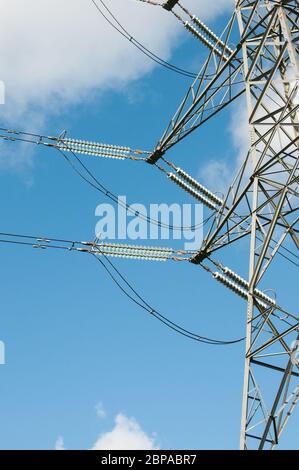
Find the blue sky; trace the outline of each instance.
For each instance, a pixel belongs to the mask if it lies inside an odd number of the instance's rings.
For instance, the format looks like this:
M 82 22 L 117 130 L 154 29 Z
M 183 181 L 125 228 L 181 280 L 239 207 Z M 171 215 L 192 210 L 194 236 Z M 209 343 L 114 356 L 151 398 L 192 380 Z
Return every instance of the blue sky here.
M 6 345 L 6 366 L 0 366 L 0 449 L 52 449 L 60 435 L 67 449 L 86 449 L 92 447 L 100 436 L 116 428 L 115 419 L 118 415 L 136 420 L 134 433 L 143 439 L 152 439 L 153 445 L 162 448 L 232 449 L 238 447 L 242 390 L 244 345 L 217 347 L 195 343 L 174 334 L 127 300 L 89 255 L 36 250 L 12 246 L 0 246 L 1 255 L 0 284 L 1 299 L 0 338 Z M 121 84 L 115 78 L 115 69 L 102 84 L 82 82 L 84 93 L 80 94 L 75 83 L 62 104 L 53 106 L 51 100 L 55 94 L 55 79 L 51 84 L 51 90 L 41 87 L 36 96 L 25 86 L 21 115 L 15 109 L 17 99 L 9 99 L 10 87 L 7 83 L 8 100 L 1 119 L 4 128 L 7 121 L 16 127 L 56 135 L 63 129 L 72 137 L 149 149 L 154 147 L 189 84 L 189 80 L 150 64 L 134 50 L 133 70 Z M 94 236 L 96 205 L 109 201 L 78 178 L 55 151 L 6 143 L 2 149 L 1 168 L 1 231 L 90 241 Z M 244 336 L 246 304 L 228 292 L 199 267 L 185 263 L 155 263 L 117 259 L 116 264 L 146 299 L 167 316 L 202 335 L 226 339 Z M 129 202 L 152 203 L 195 202 L 151 167 L 137 163 L 90 159 L 85 161 L 105 185 L 117 194 L 126 195 Z M 229 174 L 234 168 L 239 149 L 231 122 L 239 107 L 235 104 L 170 152 L 171 158 L 195 177 L 204 176 L 210 161 L 220 161 Z M 177 47 L 172 47 L 163 35 L 159 51 L 176 63 L 196 71 L 205 54 L 193 39 L 169 25 L 169 33 Z M 281 302 L 291 308 L 296 301 L 288 295 L 296 285 L 296 270 L 291 266 L 276 262 L 270 283 L 280 274 Z M 245 243 L 223 254 L 226 263 L 245 276 L 247 271 L 247 247 Z M 294 432 L 298 419 L 296 412 L 290 422 L 287 439 L 282 439 L 282 448 L 297 448 L 298 444 Z M 229 16 L 225 9 L 223 13 L 208 22 L 217 32 Z M 121 75 L 125 54 L 118 62 L 117 74 Z M 105 27 L 97 17 L 100 38 Z M 96 407 L 100 402 L 106 412 L 97 414 Z M 126 420 L 119 435 L 123 437 L 128 428 Z M 43 92 L 47 95 L 44 103 L 40 98 Z M 153 30 L 146 40 L 154 39 Z M 60 101 L 65 94 L 57 91 Z M 103 40 L 97 46 L 104 49 Z

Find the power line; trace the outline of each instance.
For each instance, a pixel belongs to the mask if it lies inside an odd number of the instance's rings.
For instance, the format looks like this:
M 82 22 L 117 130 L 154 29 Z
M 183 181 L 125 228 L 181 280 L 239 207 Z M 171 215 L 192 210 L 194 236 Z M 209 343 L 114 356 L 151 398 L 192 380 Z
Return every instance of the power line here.
M 164 224 L 149 217 L 145 218 L 139 213 L 135 213 L 130 207 L 130 205 L 125 205 L 120 201 L 118 201 L 118 197 L 101 184 L 98 179 L 95 178 L 79 158 L 77 154 L 70 148 L 66 142 L 64 142 L 64 147 L 59 147 L 56 145 L 51 143 L 47 143 L 42 140 L 46 139 L 58 141 L 58 138 L 48 137 L 34 133 L 16 131 L 12 131 L 6 128 L 0 128 L 0 131 L 3 131 L 9 134 L 15 134 L 14 137 L 2 135 L 0 137 L 1 138 L 6 141 L 21 141 L 21 142 L 38 144 L 57 149 L 61 152 L 66 160 L 77 174 L 87 183 L 113 201 L 140 218 L 147 221 L 148 223 L 155 224 L 170 230 L 194 230 L 208 223 L 215 214 L 215 211 L 200 224 L 188 227 L 183 227 L 185 226 L 178 227 L 171 225 Z M 61 149 L 64 148 L 73 155 L 89 174 L 102 189 L 99 188 L 85 177 L 71 162 Z M 283 245 L 281 245 L 277 253 L 296 267 L 299 268 L 299 264 L 286 255 L 282 254 L 280 250 L 283 250 L 290 254 L 294 257 L 299 260 L 299 256 Z M 177 168 L 172 163 L 162 158 L 165 163 L 173 168 Z M 33 140 L 21 137 L 21 135 L 37 138 L 37 140 Z M 155 164 L 157 168 L 167 174 L 167 172 L 161 167 Z M 141 158 L 140 161 L 147 161 Z M 132 151 L 136 153 L 138 151 Z
M 102 0 L 99 0 L 108 13 L 118 26 L 117 26 L 107 17 L 98 4 L 95 0 L 91 0 L 94 5 L 98 11 L 102 16 L 110 25 L 113 28 L 126 39 L 134 45 L 138 49 L 149 58 L 156 63 L 162 66 L 171 71 L 187 77 L 195 79 L 198 75 L 195 73 L 186 70 L 170 63 L 164 60 L 150 50 L 137 40 L 124 28 L 111 11 L 105 4 Z M 209 77 L 208 75 L 205 77 Z
M 99 254 L 114 257 L 133 259 L 139 259 L 153 261 L 189 261 L 189 257 L 193 252 L 186 250 L 178 250 L 171 247 L 164 247 L 136 245 L 121 243 L 114 243 L 96 240 L 95 242 L 72 240 L 58 239 L 41 236 L 27 235 L 11 233 L 6 233 L 0 232 L 0 243 L 3 243 L 30 246 L 34 248 L 39 248 L 44 250 L 49 248 L 62 249 L 69 251 L 75 251 L 83 253 L 89 253 L 95 251 Z
M 230 341 L 218 340 L 202 336 L 201 336 L 182 327 L 165 316 L 160 313 L 144 300 L 144 299 L 129 282 L 120 272 L 111 261 L 104 254 L 104 257 L 119 277 L 124 283 L 139 300 L 135 299 L 121 284 L 116 278 L 108 267 L 103 261 L 103 260 L 97 257 L 95 253 L 91 254 L 98 260 L 109 275 L 113 281 L 118 287 L 130 300 L 153 316 L 158 320 L 177 333 L 189 338 L 195 341 L 207 344 L 216 345 L 221 345 L 223 346 L 236 344 L 242 342 L 246 338 L 242 338 L 235 340 Z
M 104 186 L 92 173 L 82 161 L 70 145 L 70 142 L 66 139 L 64 140 L 58 137 L 51 137 L 38 134 L 20 131 L 12 130 L 0 127 L 0 131 L 5 131 L 8 135 L 0 135 L 0 139 L 11 142 L 19 141 L 54 148 L 59 151 L 67 162 L 72 168 L 81 178 L 95 189 L 103 194 L 117 204 L 118 204 L 132 214 L 147 222 L 158 226 L 162 228 L 166 228 L 172 231 L 180 231 L 189 230 L 193 231 L 205 225 L 211 219 L 214 214 L 213 213 L 199 224 L 188 226 L 176 226 L 172 224 L 165 224 L 148 216 L 144 216 L 137 211 L 134 211 L 129 204 L 125 204 L 121 201 L 118 200 L 118 196 L 113 193 Z M 87 174 L 88 178 L 82 174 L 65 153 L 65 151 L 69 152 L 76 159 L 79 164 Z M 148 163 L 145 158 L 132 157 L 131 159 Z M 139 154 L 148 152 L 129 149 L 131 153 Z M 90 155 L 90 151 L 85 153 Z M 89 180 L 90 177 L 93 181 L 93 182 Z M 29 137 L 35 138 L 31 140 Z M 27 136 L 25 138 L 21 136 Z M 102 144 L 103 148 L 105 144 Z
M 104 244 L 81 242 L 67 239 L 53 238 L 37 237 L 30 235 L 15 234 L 0 232 L 0 237 L 6 237 L 0 239 L 0 243 L 5 244 L 9 244 L 25 246 L 29 246 L 34 248 L 47 249 L 49 248 L 58 250 L 82 252 L 93 255 L 109 275 L 113 281 L 126 296 L 138 306 L 152 315 L 158 320 L 177 333 L 196 341 L 208 344 L 219 345 L 230 345 L 238 343 L 244 340 L 243 338 L 237 340 L 229 341 L 217 340 L 199 335 L 184 328 L 163 315 L 151 306 L 137 291 L 108 257 L 111 255 L 107 250 L 107 246 Z M 117 280 L 111 270 L 99 256 L 103 257 L 114 271 L 120 280 Z M 127 288 L 132 292 L 128 292 Z M 121 284 L 122 282 L 126 287 Z
M 205 73 L 203 74 L 191 72 L 176 66 L 162 59 L 157 55 L 151 51 L 141 43 L 132 36 L 123 26 L 111 11 L 102 0 L 99 0 L 103 6 L 107 11 L 119 27 L 116 26 L 103 12 L 95 0 L 91 0 L 94 5 L 98 11 L 102 16 L 110 25 L 114 29 L 144 54 L 156 63 L 164 67 L 169 70 L 188 77 L 195 79 L 200 79 L 211 80 L 215 75 L 214 73 L 212 74 Z M 225 86 L 229 87 L 245 83 L 243 79 L 239 81 L 236 81 Z M 214 90 L 211 87 L 210 90 Z
M 207 224 L 214 214 L 214 212 L 201 223 L 196 225 L 188 226 L 190 227 L 182 226 L 176 226 L 172 224 L 165 224 L 159 221 L 148 216 L 135 211 L 131 208 L 129 204 L 119 201 L 117 196 L 105 187 L 92 173 L 82 161 L 75 152 L 69 149 L 70 152 L 79 164 L 93 181 L 91 181 L 85 176 L 82 173 L 73 163 L 61 148 L 55 147 L 62 155 L 75 172 L 86 182 L 95 189 L 110 199 L 117 204 L 118 204 L 129 212 L 142 220 L 144 220 L 148 223 L 156 225 L 162 228 L 166 228 L 172 231 L 176 230 L 180 231 L 187 230 L 195 230 Z
M 115 26 L 112 22 L 103 12 L 95 0 L 91 0 L 99 12 L 106 21 L 120 34 L 132 43 L 136 47 L 148 57 L 155 62 L 164 67 L 170 70 L 178 73 L 182 75 L 188 76 L 194 79 L 204 78 L 206 80 L 210 80 L 216 75 L 207 73 L 201 74 L 191 72 L 176 66 L 162 59 L 147 48 L 130 34 L 119 21 L 116 17 L 103 1 L 104 0 L 99 0 L 108 13 L 111 17 L 116 23 L 119 27 Z M 245 80 L 240 80 L 230 84 L 226 86 L 229 86 L 243 84 Z M 159 3 L 157 6 L 161 6 Z M 210 89 L 213 90 L 213 88 Z
M 283 254 L 278 250 L 278 254 L 285 259 L 291 263 L 296 267 L 299 268 L 299 264 L 297 263 L 287 256 Z M 281 246 L 280 248 L 282 248 L 289 252 L 294 256 L 299 259 L 299 257 L 282 245 Z

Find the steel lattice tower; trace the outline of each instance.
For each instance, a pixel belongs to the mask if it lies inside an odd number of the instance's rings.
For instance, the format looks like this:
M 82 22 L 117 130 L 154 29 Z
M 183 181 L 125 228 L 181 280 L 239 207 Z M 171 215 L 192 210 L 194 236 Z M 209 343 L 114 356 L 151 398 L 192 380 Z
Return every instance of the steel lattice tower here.
M 282 241 L 289 235 L 298 250 L 299 242 L 296 230 L 298 199 L 298 166 L 299 162 L 298 149 L 298 116 L 297 112 L 299 68 L 296 36 L 298 40 L 298 6 L 295 1 L 281 2 L 261 1 L 253 3 L 247 0 L 237 2 L 237 15 L 241 35 L 248 113 L 248 120 L 251 143 L 248 157 L 251 161 L 252 169 L 250 180 L 252 189 L 251 208 L 251 231 L 249 271 L 249 294 L 247 312 L 246 351 L 241 432 L 241 448 L 245 449 L 250 447 L 255 439 L 259 449 L 275 446 L 299 395 L 298 386 L 291 395 L 291 408 L 283 407 L 289 397 L 289 393 L 294 365 L 288 353 L 283 371 L 277 371 L 282 377 L 275 395 L 271 400 L 270 408 L 264 408 L 264 390 L 266 383 L 259 384 L 255 377 L 255 367 L 265 367 L 256 359 L 260 351 L 268 351 L 274 368 L 276 355 L 271 356 L 273 346 L 276 342 L 282 352 L 290 350 L 290 343 L 285 344 L 288 332 L 298 329 L 298 323 L 292 323 L 287 331 L 279 321 L 277 326 L 273 322 L 275 309 L 259 307 L 254 293 Z M 263 327 L 269 325 L 274 336 L 270 340 L 262 341 Z M 259 316 L 263 318 L 262 326 L 256 328 Z M 278 242 L 273 240 L 274 236 L 279 238 Z M 260 235 L 262 227 L 262 239 Z
M 228 243 L 229 239 L 238 235 L 248 220 L 250 224 L 249 290 L 247 312 L 246 350 L 241 431 L 241 448 L 271 448 L 278 443 L 279 438 L 299 397 L 299 389 L 292 379 L 299 377 L 295 370 L 290 349 L 290 336 L 299 329 L 297 321 L 289 318 L 287 327 L 277 318 L 275 306 L 261 306 L 255 292 L 281 244 L 288 235 L 298 250 L 299 242 L 296 227 L 298 219 L 298 166 L 299 162 L 298 147 L 298 84 L 299 74 L 298 51 L 298 4 L 294 1 L 275 2 L 271 1 L 246 1 L 237 1 L 236 10 L 241 37 L 250 137 L 250 148 L 240 176 L 231 189 L 229 209 L 218 224 L 216 229 L 206 242 L 203 252 L 208 253 L 219 243 Z M 255 369 L 265 367 L 274 369 L 282 376 L 274 394 L 266 389 L 270 387 L 263 378 L 257 379 Z M 231 213 L 242 207 L 242 212 L 247 207 L 248 219 L 245 215 L 238 228 L 232 224 L 227 226 Z M 264 363 L 259 358 L 262 351 L 271 360 Z M 287 351 L 283 367 L 277 357 Z M 271 332 L 271 337 L 264 332 L 268 327 Z M 244 190 L 240 190 L 243 180 L 245 184 Z
M 228 28 L 229 32 L 223 41 L 196 19 L 195 22 L 200 30 L 195 30 L 186 22 L 184 26 L 211 49 L 211 55 L 206 64 L 206 71 L 213 54 L 216 76 L 211 85 L 202 88 L 200 79 L 193 84 L 151 158 L 155 162 L 173 145 L 182 139 L 238 96 L 228 84 L 233 82 L 240 73 L 244 76 L 250 138 L 250 148 L 238 176 L 230 188 L 220 211 L 200 250 L 191 261 L 200 264 L 214 252 L 246 236 L 250 236 L 249 277 L 247 282 L 229 269 L 226 273 L 234 282 L 248 289 L 245 367 L 240 448 L 272 448 L 278 444 L 280 436 L 299 398 L 298 365 L 293 359 L 293 351 L 291 346 L 298 337 L 298 318 L 287 314 L 287 322 L 277 312 L 275 301 L 271 305 L 263 303 L 259 292 L 259 286 L 280 247 L 288 237 L 298 250 L 298 166 L 299 162 L 298 147 L 298 105 L 299 99 L 298 26 L 299 10 L 297 1 L 237 0 L 235 7 L 235 14 Z M 233 52 L 228 45 L 229 36 L 234 20 L 238 23 L 241 41 Z M 271 369 L 280 375 L 276 390 L 268 385 L 264 369 Z M 202 32 L 215 41 L 214 45 L 201 36 Z M 267 361 L 261 360 L 262 355 Z

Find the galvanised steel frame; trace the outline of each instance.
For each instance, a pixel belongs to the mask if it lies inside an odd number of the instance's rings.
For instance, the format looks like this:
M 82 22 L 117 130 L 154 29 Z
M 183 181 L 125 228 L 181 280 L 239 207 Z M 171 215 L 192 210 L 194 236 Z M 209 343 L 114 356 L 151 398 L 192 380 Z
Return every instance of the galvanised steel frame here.
M 298 232 L 299 126 L 298 114 L 299 100 L 299 65 L 298 61 L 299 43 L 299 6 L 296 0 L 275 1 L 271 0 L 237 0 L 234 15 L 227 29 L 228 33 L 222 42 L 220 38 L 203 68 L 205 73 L 214 63 L 214 77 L 206 86 L 202 73 L 192 85 L 153 153 L 149 158 L 149 163 L 156 163 L 168 149 L 184 138 L 237 97 L 245 90 L 246 95 L 250 141 L 248 153 L 237 177 L 231 186 L 200 250 L 192 259 L 193 263 L 200 264 L 218 250 L 247 236 L 250 240 L 245 367 L 240 445 L 242 449 L 271 449 L 279 443 L 279 439 L 299 399 L 298 363 L 295 359 L 296 345 L 299 338 L 299 318 L 274 305 L 262 305 L 256 294 L 261 282 L 281 246 L 289 238 L 297 250 L 299 246 Z M 240 40 L 238 46 L 227 55 L 229 39 L 235 20 L 239 26 Z M 241 89 L 232 85 L 242 76 L 246 87 Z M 267 375 L 268 371 L 272 372 L 271 381 Z
M 297 363 L 291 346 L 298 336 L 299 323 L 296 318 L 279 315 L 274 307 L 262 308 L 254 294 L 281 245 L 288 236 L 298 250 L 298 180 L 299 174 L 298 135 L 298 85 L 299 72 L 298 55 L 298 1 L 254 1 L 245 0 L 236 2 L 236 11 L 241 37 L 250 137 L 250 149 L 238 177 L 230 189 L 221 213 L 199 253 L 194 257 L 193 262 L 198 263 L 214 251 L 248 234 L 251 238 L 249 261 L 249 289 L 247 313 L 246 349 L 241 432 L 240 444 L 242 449 L 256 448 L 261 449 L 275 447 L 299 398 Z M 275 389 L 269 383 L 265 369 L 270 369 L 280 376 Z M 236 218 L 235 213 L 244 214 Z

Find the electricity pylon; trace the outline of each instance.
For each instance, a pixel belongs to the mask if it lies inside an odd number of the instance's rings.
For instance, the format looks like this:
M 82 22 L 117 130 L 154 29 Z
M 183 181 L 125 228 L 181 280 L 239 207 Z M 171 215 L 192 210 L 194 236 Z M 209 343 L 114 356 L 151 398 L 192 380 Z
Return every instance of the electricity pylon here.
M 292 410 L 285 406 L 286 400 L 290 398 L 293 406 L 299 398 L 298 386 L 292 391 L 293 377 L 298 377 L 298 372 L 293 374 L 294 364 L 290 349 L 289 335 L 298 330 L 298 322 L 292 321 L 287 329 L 281 321 L 274 323 L 275 308 L 264 309 L 257 304 L 254 292 L 272 261 L 280 245 L 288 235 L 298 250 L 299 245 L 298 234 L 298 171 L 299 157 L 298 94 L 299 78 L 298 46 L 298 1 L 269 2 L 257 2 L 253 4 L 247 0 L 238 2 L 236 9 L 241 36 L 250 138 L 250 147 L 244 170 L 246 175 L 249 170 L 247 162 L 251 165 L 250 187 L 240 192 L 235 191 L 233 206 L 238 207 L 252 190 L 250 212 L 251 221 L 251 234 L 249 264 L 249 294 L 247 312 L 246 350 L 241 435 L 241 448 L 248 448 L 254 439 L 257 443 L 259 449 L 276 445 Z M 264 393 L 267 383 L 258 383 L 255 374 L 255 367 L 270 367 L 282 375 L 276 393 L 268 400 L 271 404 L 269 409 L 264 407 Z M 275 344 L 281 353 L 287 352 L 282 371 L 276 363 L 277 352 Z M 261 351 L 268 352 L 271 362 L 266 365 L 259 363 L 258 358 Z M 265 341 L 262 333 L 266 326 L 270 327 L 272 338 Z M 259 329 L 256 328 L 259 316 L 263 317 L 263 322 Z M 280 240 L 274 242 L 274 237 Z
M 292 340 L 299 339 L 299 325 L 297 317 L 287 316 L 288 321 L 278 315 L 275 305 L 262 305 L 256 293 L 278 250 L 288 237 L 298 250 L 298 208 L 299 122 L 298 115 L 299 91 L 299 64 L 298 60 L 299 42 L 299 7 L 297 1 L 247 0 L 236 0 L 234 16 L 227 29 L 232 37 L 234 20 L 238 23 L 240 38 L 237 48 L 232 51 L 228 44 L 228 36 L 223 40 L 219 38 L 177 2 L 167 1 L 163 7 L 171 11 L 177 4 L 192 19 L 194 27 L 188 21 L 184 22 L 185 27 L 212 50 L 215 76 L 207 86 L 202 86 L 204 79 L 198 78 L 193 84 L 149 160 L 155 164 L 170 147 L 184 138 L 241 93 L 232 91 L 234 79 L 242 73 L 245 85 L 250 141 L 249 150 L 238 176 L 230 188 L 211 229 L 201 248 L 191 261 L 200 264 L 215 251 L 245 236 L 250 235 L 248 294 L 245 367 L 240 445 L 242 449 L 255 448 L 272 448 L 276 445 L 299 398 L 298 373 L 294 370 L 298 364 L 293 360 Z M 256 374 L 256 368 L 271 369 L 281 376 L 276 389 L 267 382 L 266 374 Z M 204 74 L 209 68 L 210 56 L 204 67 Z M 235 280 L 238 284 L 238 276 L 234 274 Z
M 155 259 L 178 259 L 172 255 L 187 255 L 187 259 L 209 271 L 213 278 L 247 301 L 245 366 L 240 445 L 242 449 L 272 449 L 278 444 L 299 399 L 298 361 L 294 359 L 299 337 L 299 317 L 278 305 L 277 301 L 264 292 L 263 283 L 266 273 L 271 270 L 273 261 L 288 240 L 297 250 L 299 246 L 298 234 L 299 124 L 298 116 L 299 100 L 299 66 L 298 61 L 299 43 L 299 3 L 294 0 L 237 0 L 232 16 L 220 38 L 176 0 L 168 0 L 162 6 L 179 20 L 189 32 L 209 50 L 208 57 L 153 152 L 138 151 L 130 148 L 65 138 L 64 134 L 58 137 L 48 137 L 2 129 L 1 138 L 12 141 L 23 140 L 55 148 L 61 151 L 93 156 L 144 161 L 164 172 L 167 177 L 214 212 L 208 233 L 197 253 L 175 253 L 172 249 L 167 252 L 139 247 L 108 245 L 101 246 L 107 255 Z M 250 144 L 240 169 L 224 198 L 219 197 L 184 171 L 165 159 L 165 154 L 175 145 L 209 120 L 242 94 L 246 97 Z M 227 247 L 247 238 L 249 242 L 249 272 L 247 280 L 212 257 Z M 77 251 L 99 251 L 98 245 L 90 243 L 81 247 L 80 242 Z M 43 239 L 32 246 L 45 249 L 49 242 Z M 277 376 L 268 381 L 267 371 Z M 218 271 L 214 272 L 210 264 L 217 267 Z M 153 0 L 148 0 L 148 4 L 158 4 Z

